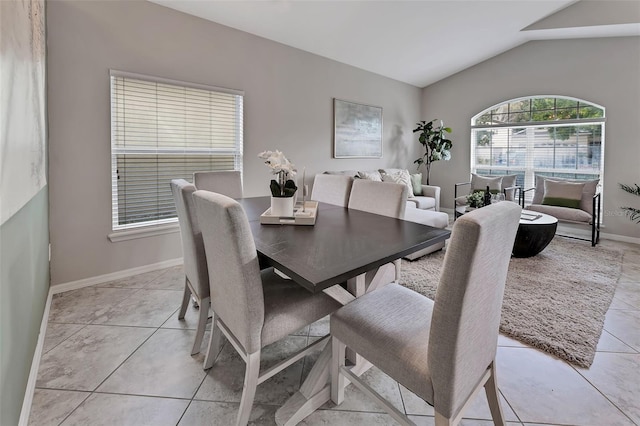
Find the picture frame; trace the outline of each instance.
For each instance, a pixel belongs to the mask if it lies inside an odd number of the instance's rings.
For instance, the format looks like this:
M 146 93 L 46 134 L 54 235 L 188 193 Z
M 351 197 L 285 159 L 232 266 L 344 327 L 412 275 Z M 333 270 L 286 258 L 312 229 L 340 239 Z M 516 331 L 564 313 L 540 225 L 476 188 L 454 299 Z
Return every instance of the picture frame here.
M 383 111 L 381 107 L 367 105 L 334 98 L 334 158 L 382 158 L 383 152 L 382 136 L 383 132 Z

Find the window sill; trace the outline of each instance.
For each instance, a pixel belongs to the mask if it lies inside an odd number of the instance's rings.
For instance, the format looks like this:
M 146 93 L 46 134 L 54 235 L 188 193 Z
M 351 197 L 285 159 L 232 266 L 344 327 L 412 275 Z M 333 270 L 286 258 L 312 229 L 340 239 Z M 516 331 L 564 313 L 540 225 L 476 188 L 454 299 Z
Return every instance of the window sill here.
M 179 232 L 180 230 L 178 222 L 170 224 L 126 230 L 111 232 L 108 237 L 111 242 L 118 242 L 155 236 Z

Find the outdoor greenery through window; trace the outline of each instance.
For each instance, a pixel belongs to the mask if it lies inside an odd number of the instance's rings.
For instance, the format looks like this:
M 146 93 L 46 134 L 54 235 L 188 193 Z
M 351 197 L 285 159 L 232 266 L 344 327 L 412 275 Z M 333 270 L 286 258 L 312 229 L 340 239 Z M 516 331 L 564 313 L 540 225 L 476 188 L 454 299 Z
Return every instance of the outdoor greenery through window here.
M 514 174 L 518 175 L 516 183 L 525 189 L 535 187 L 535 175 L 540 175 L 576 179 L 591 179 L 600 178 L 602 185 L 604 150 L 604 132 L 605 112 L 604 108 L 588 102 L 572 98 L 552 96 L 538 96 L 511 100 L 485 110 L 472 118 L 471 153 L 471 172 L 483 175 L 499 175 Z M 529 198 L 534 194 L 528 192 Z
M 242 170 L 243 124 L 243 92 L 115 71 L 111 71 L 111 134 L 112 180 L 112 230 L 176 222 L 176 211 L 170 188 L 170 179 L 182 178 L 191 182 L 194 171 L 221 170 Z

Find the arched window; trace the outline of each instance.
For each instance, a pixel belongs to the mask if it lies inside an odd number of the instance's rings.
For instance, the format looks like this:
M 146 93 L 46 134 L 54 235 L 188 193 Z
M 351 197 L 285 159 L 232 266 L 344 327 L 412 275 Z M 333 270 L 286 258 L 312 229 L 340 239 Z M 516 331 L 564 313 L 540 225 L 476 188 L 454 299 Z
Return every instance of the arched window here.
M 577 179 L 602 179 L 603 174 L 605 109 L 592 103 L 573 98 L 557 96 L 534 96 L 510 100 L 487 109 L 474 116 L 471 121 L 471 172 L 483 175 L 497 175 L 514 174 L 518 175 L 517 184 L 526 189 L 534 186 L 536 174 L 548 176 Z

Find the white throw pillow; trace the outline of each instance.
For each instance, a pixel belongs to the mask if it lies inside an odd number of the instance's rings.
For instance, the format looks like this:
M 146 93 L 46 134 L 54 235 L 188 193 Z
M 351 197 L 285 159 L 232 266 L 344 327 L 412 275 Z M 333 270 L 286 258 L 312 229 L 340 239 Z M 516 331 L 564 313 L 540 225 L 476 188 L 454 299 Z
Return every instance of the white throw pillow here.
M 486 191 L 487 185 L 491 193 L 498 193 L 502 191 L 502 176 L 492 177 L 488 177 L 477 175 L 472 173 L 471 186 L 471 192 Z
M 402 170 L 402 169 L 397 172 L 393 173 L 382 173 L 382 180 L 385 182 L 390 182 L 403 184 L 407 186 L 408 190 L 408 197 L 414 197 L 413 188 L 410 175 L 408 170 Z

